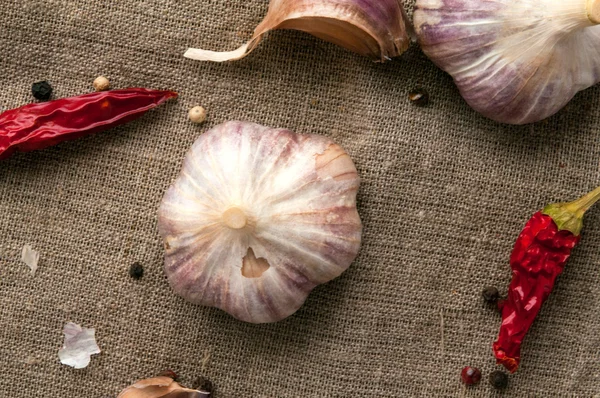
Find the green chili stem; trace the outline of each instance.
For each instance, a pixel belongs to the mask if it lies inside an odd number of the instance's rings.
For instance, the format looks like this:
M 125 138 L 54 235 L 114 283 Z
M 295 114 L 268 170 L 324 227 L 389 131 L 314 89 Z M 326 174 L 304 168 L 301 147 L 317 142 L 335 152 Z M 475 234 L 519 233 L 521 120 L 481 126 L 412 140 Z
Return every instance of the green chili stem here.
M 582 217 L 584 213 L 600 199 L 600 187 L 599 187 L 580 198 L 565 205 L 565 209 L 572 212 L 578 217 Z

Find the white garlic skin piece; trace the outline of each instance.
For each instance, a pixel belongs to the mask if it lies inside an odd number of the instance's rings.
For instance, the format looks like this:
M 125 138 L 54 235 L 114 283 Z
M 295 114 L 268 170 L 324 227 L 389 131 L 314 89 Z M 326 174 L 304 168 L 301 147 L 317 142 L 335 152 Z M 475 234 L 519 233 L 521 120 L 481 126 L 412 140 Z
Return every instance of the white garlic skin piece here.
M 500 122 L 515 124 L 524 124 L 539 121 L 557 113 L 577 92 L 600 82 L 600 27 L 591 21 L 600 19 L 599 0 L 417 0 L 414 16 L 415 29 L 421 46 L 426 55 L 454 78 L 461 94 L 470 106 L 487 117 Z
M 246 56 L 258 45 L 265 33 L 271 30 L 282 29 L 300 30 L 359 54 L 370 57 L 377 61 L 383 62 L 399 55 L 406 51 L 410 44 L 410 36 L 414 33 L 405 13 L 401 0 L 271 0 L 266 18 L 257 27 L 251 40 L 236 50 L 227 52 L 217 52 L 198 49 L 188 49 L 184 56 L 195 60 L 220 62 L 240 59 Z
M 220 308 L 241 320 L 254 323 L 274 322 L 293 314 L 303 303 L 313 288 L 338 276 L 349 267 L 359 251 L 362 228 L 356 205 L 356 194 L 359 187 L 359 178 L 353 162 L 342 148 L 325 137 L 313 135 L 300 135 L 284 129 L 273 129 L 246 122 L 227 122 L 208 131 L 197 140 L 186 157 L 181 174 L 165 195 L 159 210 L 159 231 L 165 243 L 165 270 L 174 291 L 193 303 Z

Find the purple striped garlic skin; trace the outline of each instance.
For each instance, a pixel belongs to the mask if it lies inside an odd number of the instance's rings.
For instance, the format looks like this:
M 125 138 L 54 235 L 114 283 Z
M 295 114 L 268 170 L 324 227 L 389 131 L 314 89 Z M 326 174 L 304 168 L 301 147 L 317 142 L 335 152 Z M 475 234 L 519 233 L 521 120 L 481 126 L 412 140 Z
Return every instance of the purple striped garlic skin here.
M 556 113 L 570 101 L 576 93 L 600 82 L 600 27 L 594 22 L 599 20 L 597 0 L 417 0 L 414 16 L 415 28 L 420 45 L 425 53 L 433 62 L 452 76 L 461 94 L 470 106 L 485 116 L 499 122 L 514 124 L 524 124 L 539 121 Z
M 165 270 L 174 291 L 193 303 L 220 308 L 241 320 L 254 323 L 274 322 L 293 314 L 303 303 L 313 288 L 338 276 L 349 267 L 359 251 L 362 228 L 356 205 L 359 178 L 353 162 L 342 148 L 325 137 L 313 135 L 300 135 L 284 129 L 273 129 L 246 122 L 228 122 L 212 129 L 199 138 L 186 156 L 181 174 L 166 193 L 160 206 L 158 226 L 166 247 Z
M 333 43 L 359 54 L 370 57 L 377 61 L 383 62 L 401 54 L 409 47 L 412 30 L 405 13 L 401 0 L 271 0 L 267 15 L 257 27 L 251 40 L 236 50 L 227 52 L 217 52 L 198 49 L 188 49 L 184 56 L 195 60 L 222 62 L 243 58 L 257 46 L 267 32 L 278 29 L 292 29 L 306 32 L 326 41 Z

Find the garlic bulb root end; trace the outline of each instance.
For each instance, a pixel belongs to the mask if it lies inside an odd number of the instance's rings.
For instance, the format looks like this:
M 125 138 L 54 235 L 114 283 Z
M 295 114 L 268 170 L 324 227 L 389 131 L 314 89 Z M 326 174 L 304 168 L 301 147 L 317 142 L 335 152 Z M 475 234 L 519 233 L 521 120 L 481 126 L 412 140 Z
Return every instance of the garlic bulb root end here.
M 244 211 L 237 207 L 232 207 L 225 211 L 222 216 L 224 222 L 229 228 L 234 229 L 240 229 L 244 228 L 247 224 L 248 219 Z

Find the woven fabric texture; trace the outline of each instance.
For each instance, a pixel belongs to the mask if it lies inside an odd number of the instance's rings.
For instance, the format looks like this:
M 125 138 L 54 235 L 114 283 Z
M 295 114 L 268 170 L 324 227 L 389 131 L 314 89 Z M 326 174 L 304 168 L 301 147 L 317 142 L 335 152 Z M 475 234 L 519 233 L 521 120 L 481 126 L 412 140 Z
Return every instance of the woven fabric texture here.
M 556 116 L 537 124 L 519 127 L 501 125 L 478 115 L 462 100 L 450 77 L 435 67 L 415 45 L 401 57 L 381 65 L 300 32 L 273 31 L 246 60 L 223 64 L 201 63 L 181 57 L 188 46 L 231 51 L 248 39 L 267 11 L 268 0 L 229 1 L 225 0 L 3 0 L 0 9 L 0 111 L 31 103 L 30 86 L 35 81 L 50 80 L 57 98 L 89 92 L 95 76 L 106 75 L 114 88 L 139 87 L 176 90 L 181 95 L 134 122 L 112 130 L 36 152 L 17 154 L 0 165 L 0 397 L 113 397 L 134 381 L 172 368 L 188 386 L 200 374 L 213 380 L 217 397 L 475 397 L 497 396 L 485 379 L 496 367 L 491 350 L 501 317 L 482 302 L 480 291 L 490 284 L 505 292 L 511 276 L 508 260 L 514 241 L 528 218 L 548 202 L 573 199 L 600 184 L 600 86 L 583 91 Z M 280 323 L 260 325 L 241 323 L 220 310 L 191 305 L 171 292 L 162 268 L 163 248 L 157 232 L 157 210 L 163 194 L 179 173 L 185 152 L 204 130 L 228 120 L 243 120 L 331 137 L 350 153 L 363 179 L 357 203 L 364 226 L 363 246 L 356 262 L 339 278 L 316 289 L 297 313 Z M 587 214 L 583 237 L 525 342 L 522 365 L 503 396 L 536 397 L 600 397 L 600 207 Z M 57 353 L 63 342 L 62 327 L 70 321 L 95 330 L 101 351 L 86 369 L 76 370 L 60 364 Z M 460 370 L 467 365 L 481 367 L 485 381 L 467 391 L 460 382 Z M 25 243 L 42 253 L 39 268 L 34 277 L 19 256 Z M 420 84 L 428 89 L 432 104 L 422 109 L 411 104 L 406 93 Z M 186 110 L 199 103 L 208 109 L 208 122 L 199 126 L 188 122 Z M 127 272 L 134 261 L 146 267 L 143 279 L 133 280 Z

